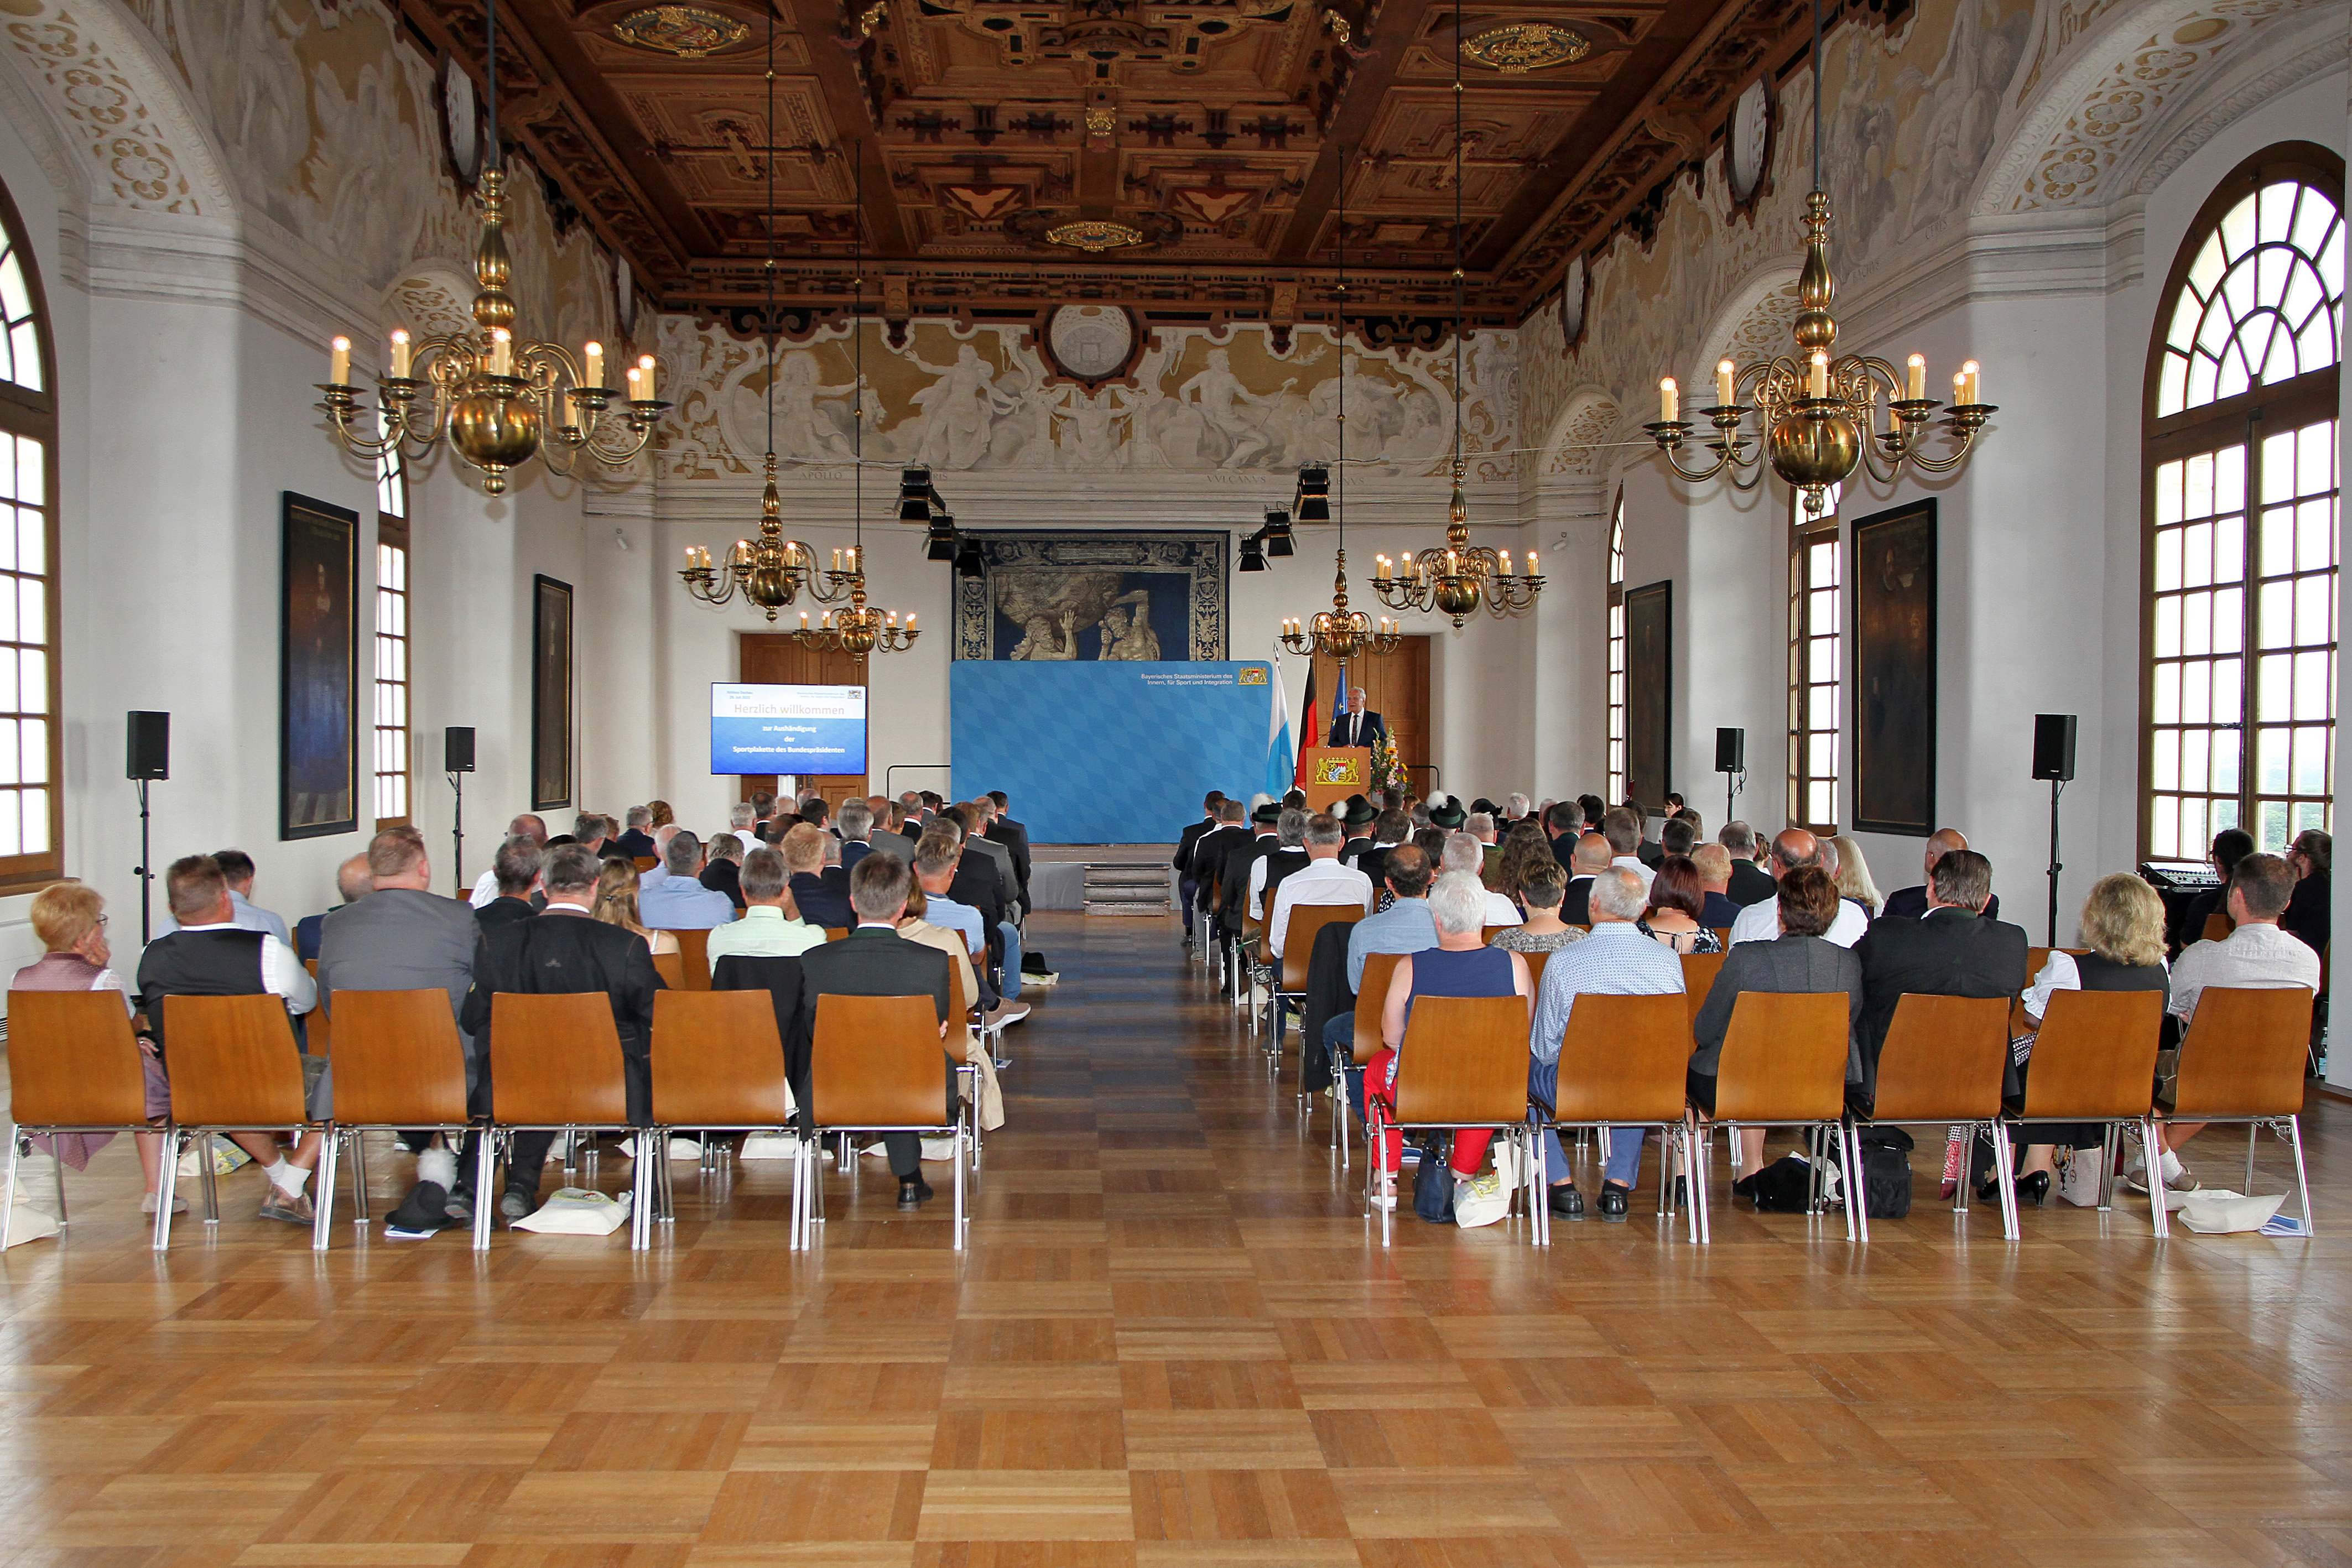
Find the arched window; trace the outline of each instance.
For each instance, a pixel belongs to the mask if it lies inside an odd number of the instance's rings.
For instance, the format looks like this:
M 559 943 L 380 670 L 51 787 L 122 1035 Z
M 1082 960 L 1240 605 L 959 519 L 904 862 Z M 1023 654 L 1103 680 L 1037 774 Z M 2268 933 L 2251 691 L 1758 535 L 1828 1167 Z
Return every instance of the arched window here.
M 1822 835 L 1837 832 L 1843 613 L 1839 486 L 1832 486 L 1824 498 L 1824 509 L 1818 517 L 1806 511 L 1802 493 L 1791 493 L 1789 542 L 1788 821 Z
M 1612 510 L 1608 552 L 1608 643 L 1607 758 L 1609 800 L 1622 801 L 1626 793 L 1626 746 L 1627 631 L 1625 601 L 1624 498 L 1621 488 Z
M 55 599 L 56 517 L 55 444 L 57 429 L 54 360 L 41 285 L 17 213 L 4 189 L 0 188 L 0 888 L 15 888 L 55 879 L 62 873 L 59 726 L 55 721 L 59 697 Z
M 2161 296 L 2147 380 L 2143 843 L 2149 858 L 2202 860 L 2214 832 L 2237 825 L 2275 852 L 2305 828 L 2331 829 L 2336 645 L 2337 398 L 2346 265 L 2342 161 L 2317 146 L 2290 143 L 2256 155 L 2221 183 L 2189 231 Z

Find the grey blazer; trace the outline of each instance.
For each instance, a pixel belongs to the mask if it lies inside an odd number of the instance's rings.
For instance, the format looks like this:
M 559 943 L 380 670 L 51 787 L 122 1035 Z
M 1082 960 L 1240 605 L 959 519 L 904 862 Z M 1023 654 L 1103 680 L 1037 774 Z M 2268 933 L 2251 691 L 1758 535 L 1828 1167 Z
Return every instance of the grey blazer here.
M 454 1016 L 459 1013 L 474 980 L 475 963 L 485 938 L 469 904 L 415 890 L 387 888 L 329 913 L 322 925 L 318 977 L 321 1007 L 330 1007 L 334 990 L 385 990 L 443 989 L 448 993 Z
M 1020 885 L 1014 871 L 1012 853 L 1006 844 L 975 834 L 967 836 L 964 841 L 966 847 L 985 855 L 996 867 L 1003 903 L 1009 907 L 1018 901 Z
M 1816 993 L 1843 990 L 1849 995 L 1849 1083 L 1861 1081 L 1861 1061 L 1853 1032 L 1862 1012 L 1864 996 L 1861 960 L 1850 950 L 1819 937 L 1785 935 L 1772 941 L 1742 943 L 1730 949 L 1692 1027 L 1696 1046 L 1690 1062 L 1690 1071 L 1707 1076 L 1717 1074 L 1721 1050 L 1738 994 L 1743 991 L 1772 993 Z

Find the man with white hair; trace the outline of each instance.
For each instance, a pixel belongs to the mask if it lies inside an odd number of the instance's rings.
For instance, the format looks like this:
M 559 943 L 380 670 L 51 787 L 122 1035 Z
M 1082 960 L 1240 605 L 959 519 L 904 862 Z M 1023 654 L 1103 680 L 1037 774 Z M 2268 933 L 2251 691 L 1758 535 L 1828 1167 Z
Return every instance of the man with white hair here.
M 1507 823 L 1514 824 L 1529 817 L 1532 803 L 1528 796 L 1520 792 L 1513 792 L 1507 798 L 1505 817 Z
M 1469 831 L 1449 834 L 1440 854 L 1440 874 L 1460 872 L 1482 880 L 1484 846 Z M 1484 925 L 1493 926 L 1515 925 L 1524 923 L 1519 911 L 1510 899 L 1488 889 L 1485 894 Z
M 616 846 L 634 859 L 656 857 L 658 852 L 650 835 L 653 813 L 649 806 L 639 805 L 629 807 L 625 814 L 626 829 L 616 841 Z
M 1371 747 L 1387 734 L 1382 716 L 1368 709 L 1368 695 L 1362 686 L 1353 686 L 1348 689 L 1346 710 L 1334 716 L 1327 744 L 1333 747 Z
M 1307 863 L 1280 879 L 1266 922 L 1266 948 L 1276 959 L 1282 958 L 1292 912 L 1303 904 L 1319 906 L 1351 906 L 1367 915 L 1370 910 L 1372 893 L 1370 880 L 1361 872 L 1340 863 L 1339 856 L 1345 841 L 1343 825 L 1328 811 L 1312 814 L 1305 824 L 1302 841 Z
M 1929 911 L 1928 886 L 1924 884 L 1895 890 L 1887 895 L 1878 919 L 1922 919 Z M 1970 848 L 1966 836 L 1958 829 L 1947 827 L 1938 830 L 1926 839 L 1923 859 L 1926 882 L 1931 883 L 1936 864 L 1947 852 Z M 1990 895 L 1981 913 L 1983 919 L 1998 919 L 1998 894 Z
M 536 814 L 523 813 L 516 816 L 507 826 L 507 838 L 527 837 L 542 849 L 547 846 L 549 836 L 544 820 Z M 494 868 L 485 871 L 476 883 L 470 898 L 470 904 L 478 911 L 500 896 Z
M 1826 842 L 1805 830 L 1790 828 L 1778 834 L 1772 841 L 1771 874 L 1777 880 L 1801 866 L 1824 867 Z M 1770 899 L 1746 906 L 1732 925 L 1729 944 L 1777 940 L 1780 934 L 1778 901 Z M 1837 915 L 1822 936 L 1841 947 L 1852 948 L 1869 928 L 1870 921 L 1857 904 L 1842 898 Z
M 1641 931 L 1637 924 L 1649 902 L 1646 885 L 1633 870 L 1612 864 L 1596 873 L 1589 893 L 1590 936 L 1551 954 L 1541 977 L 1529 1040 L 1531 1100 L 1548 1108 L 1557 1103 L 1559 1052 L 1576 998 L 1581 995 L 1678 995 L 1685 990 L 1682 965 L 1678 956 Z M 1630 1191 L 1637 1185 L 1643 1132 L 1634 1128 L 1613 1129 L 1599 1207 L 1603 1219 L 1619 1222 L 1628 1218 Z M 1585 1203 L 1556 1132 L 1545 1132 L 1546 1169 L 1550 1182 L 1549 1212 L 1573 1220 L 1584 1218 Z

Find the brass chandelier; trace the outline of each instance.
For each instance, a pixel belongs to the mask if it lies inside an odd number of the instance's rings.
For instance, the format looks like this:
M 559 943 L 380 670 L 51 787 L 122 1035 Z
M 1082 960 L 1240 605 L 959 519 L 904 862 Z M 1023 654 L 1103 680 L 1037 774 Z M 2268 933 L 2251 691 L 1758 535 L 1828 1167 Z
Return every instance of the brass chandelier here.
M 564 345 L 520 339 L 515 302 L 507 291 L 512 267 L 503 237 L 504 179 L 498 131 L 497 5 L 488 0 L 487 63 L 488 141 L 478 185 L 482 219 L 474 267 L 478 289 L 472 302 L 473 329 L 415 339 L 404 329 L 390 333 L 389 373 L 377 379 L 380 434 L 364 436 L 365 412 L 351 379 L 350 338 L 338 336 L 331 342 L 330 382 L 318 384 L 333 434 L 344 449 L 373 464 L 397 449 L 422 459 L 445 437 L 458 460 L 480 472 L 486 494 L 502 495 L 511 470 L 538 455 L 555 474 L 570 476 L 585 457 L 609 468 L 627 465 L 649 445 L 658 416 L 671 404 L 659 399 L 655 359 L 646 354 L 626 371 L 626 396 L 605 383 L 605 352 L 601 343 L 587 341 L 576 362 Z
M 1517 617 L 1533 607 L 1543 586 L 1535 550 L 1529 550 L 1526 575 L 1515 575 L 1508 553 L 1469 543 L 1464 487 L 1465 465 L 1462 451 L 1463 347 L 1466 320 L 1465 282 L 1466 236 L 1463 220 L 1464 131 L 1463 121 L 1462 7 L 1456 0 L 1454 36 L 1454 215 L 1456 319 L 1454 341 L 1452 490 L 1444 546 L 1423 549 L 1402 559 L 1394 575 L 1388 557 L 1380 555 L 1371 585 L 1381 604 L 1399 611 L 1431 612 L 1448 616 L 1457 630 L 1484 604 L 1488 612 L 1501 618 Z
M 1980 429 L 1997 408 L 1982 401 L 1979 361 L 1969 360 L 1955 375 L 1947 423 L 1955 443 L 1944 455 L 1931 456 L 1922 450 L 1931 419 L 1944 404 L 1926 395 L 1924 355 L 1911 354 L 1901 375 L 1888 361 L 1873 356 L 1832 357 L 1839 329 L 1831 309 L 1834 287 L 1826 257 L 1831 204 L 1821 177 L 1821 15 L 1818 0 L 1813 13 L 1813 181 L 1803 220 L 1808 239 L 1792 333 L 1798 352 L 1742 368 L 1727 358 L 1716 366 L 1715 402 L 1697 411 L 1717 433 L 1702 444 L 1716 456 L 1703 466 L 1686 466 L 1677 455 L 1694 424 L 1680 418 L 1678 385 L 1671 377 L 1660 381 L 1660 417 L 1643 427 L 1681 477 L 1699 483 L 1727 472 L 1736 489 L 1749 490 L 1761 481 L 1763 462 L 1801 496 L 1810 516 L 1825 511 L 1827 493 L 1864 464 L 1874 481 L 1890 485 L 1906 465 L 1927 474 L 1949 474 L 1966 461 Z M 1752 412 L 1758 415 L 1761 448 L 1741 426 Z M 1882 429 L 1876 405 L 1882 386 L 1888 399 Z

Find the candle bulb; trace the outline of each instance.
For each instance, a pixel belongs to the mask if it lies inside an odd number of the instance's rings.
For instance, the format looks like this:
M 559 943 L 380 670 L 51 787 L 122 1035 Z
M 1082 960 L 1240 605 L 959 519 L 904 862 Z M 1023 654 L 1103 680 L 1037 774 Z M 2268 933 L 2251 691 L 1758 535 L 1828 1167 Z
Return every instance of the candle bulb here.
M 906 620 L 905 626 L 910 634 L 915 631 L 917 616 L 915 612 L 910 612 Z
M 841 571 L 842 559 L 842 552 L 837 547 L 831 551 L 831 571 L 836 575 Z
M 390 334 L 391 353 L 390 358 L 390 376 L 394 379 L 410 379 L 412 365 L 412 347 L 410 335 L 405 329 L 396 329 Z
M 1538 562 L 1538 552 L 1531 549 L 1528 555 L 1527 573 L 1531 578 L 1540 575 Z
M 808 615 L 806 612 L 800 612 L 800 629 L 804 632 L 808 628 Z
M 1672 377 L 1663 378 L 1659 383 L 1660 402 L 1660 423 L 1671 423 L 1678 422 L 1678 391 L 1676 382 Z
M 630 401 L 637 401 L 641 394 L 640 383 L 641 380 L 639 370 L 632 366 L 626 372 L 627 396 Z
M 1815 350 L 1810 358 L 1809 396 L 1819 401 L 1828 396 L 1828 357 L 1824 351 Z
M 492 331 L 488 373 L 497 376 L 511 376 L 513 371 L 512 340 L 510 332 L 505 329 L 497 329 Z
M 1513 575 L 1510 552 L 1507 549 L 1500 552 L 1500 557 L 1503 575 L 1507 576 Z
M 1981 402 L 1980 382 L 1980 369 L 1978 361 L 1971 360 L 1964 361 L 1961 371 L 1965 379 L 1965 402 L 1974 406 Z
M 653 401 L 658 398 L 658 385 L 656 366 L 654 356 L 648 354 L 640 357 L 638 364 L 643 375 L 642 383 L 645 400 Z
M 1728 407 L 1734 404 L 1735 363 L 1731 359 L 1727 358 L 1718 361 L 1716 371 L 1717 402 L 1719 405 Z
M 1925 396 L 1925 360 L 1923 355 L 1914 353 L 1908 357 L 1907 365 L 1906 399 L 1912 401 L 1922 401 Z
M 339 386 L 350 385 L 350 358 L 351 340 L 344 336 L 336 336 L 331 341 L 331 361 L 330 384 Z
M 583 385 L 593 388 L 603 387 L 604 350 L 600 341 L 589 340 L 583 345 Z
M 1966 391 L 1967 377 L 1965 371 L 1954 373 L 1953 382 L 1953 401 L 1955 404 L 1967 402 Z

